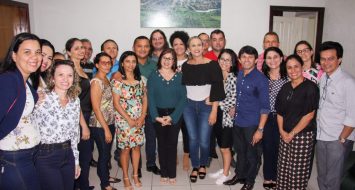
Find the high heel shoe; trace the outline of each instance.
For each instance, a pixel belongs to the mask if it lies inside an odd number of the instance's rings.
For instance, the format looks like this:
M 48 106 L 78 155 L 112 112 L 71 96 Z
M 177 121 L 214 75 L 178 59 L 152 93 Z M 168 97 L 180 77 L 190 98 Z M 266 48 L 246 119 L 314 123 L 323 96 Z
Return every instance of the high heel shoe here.
M 127 190 L 133 190 L 133 188 L 130 182 L 129 178 L 123 178 L 124 185 L 124 189 Z M 127 184 L 128 181 L 128 186 Z
M 199 177 L 200 179 L 204 179 L 206 176 L 206 167 L 204 166 L 200 166 L 200 168 L 198 172 Z M 201 169 L 204 169 L 204 171 L 201 171 Z
M 139 175 L 132 175 L 132 177 L 134 181 L 135 186 L 139 188 L 140 187 L 142 187 L 142 184 L 138 176 Z
M 190 177 L 190 181 L 193 183 L 195 183 L 197 180 L 197 175 L 199 174 L 198 169 L 199 168 L 193 168 L 193 169 L 189 177 Z M 193 175 L 194 172 L 196 172 L 196 175 Z

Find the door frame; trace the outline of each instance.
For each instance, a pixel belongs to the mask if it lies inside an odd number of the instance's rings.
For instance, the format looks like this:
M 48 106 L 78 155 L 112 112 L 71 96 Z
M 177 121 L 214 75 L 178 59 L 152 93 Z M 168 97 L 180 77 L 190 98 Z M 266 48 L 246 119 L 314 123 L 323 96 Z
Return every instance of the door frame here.
M 1 0 L 0 3 L 0 5 L 5 5 L 18 7 L 26 9 L 26 14 L 28 25 L 28 32 L 31 33 L 30 21 L 29 10 L 29 5 L 26 3 L 19 2 L 10 0 Z
M 269 32 L 273 30 L 273 16 L 283 16 L 283 12 L 316 12 L 317 14 L 317 21 L 316 34 L 316 38 L 315 47 L 313 47 L 315 51 L 313 52 L 318 52 L 319 47 L 322 42 L 323 30 L 324 20 L 324 16 L 325 8 L 323 7 L 306 7 L 286 6 L 270 6 L 269 28 Z M 317 61 L 317 56 L 318 55 L 314 54 L 316 59 Z

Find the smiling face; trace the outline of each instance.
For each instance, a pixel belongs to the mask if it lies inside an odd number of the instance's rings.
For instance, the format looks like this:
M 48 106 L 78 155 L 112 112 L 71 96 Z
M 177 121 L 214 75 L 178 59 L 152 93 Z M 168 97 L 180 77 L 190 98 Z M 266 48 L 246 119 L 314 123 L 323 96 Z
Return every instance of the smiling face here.
M 266 65 L 271 69 L 276 69 L 280 68 L 280 65 L 282 61 L 282 58 L 277 52 L 273 51 L 269 51 L 266 56 L 265 59 Z
M 222 33 L 215 33 L 211 35 L 211 46 L 214 51 L 219 52 L 223 49 L 225 48 L 225 39 Z
M 160 32 L 155 32 L 152 36 L 152 45 L 155 51 L 156 50 L 162 50 L 164 46 L 165 42 L 164 37 Z
M 172 67 L 174 63 L 174 58 L 172 54 L 173 53 L 166 53 L 166 54 L 162 56 L 161 63 L 161 67 L 162 69 L 166 69 L 167 70 L 172 69 Z
M 223 72 L 230 72 L 230 71 L 232 64 L 232 58 L 230 54 L 228 53 L 223 53 L 218 61 L 220 67 Z
M 82 42 L 85 52 L 84 58 L 86 61 L 90 60 L 91 56 L 92 58 L 93 49 L 91 43 L 87 41 L 83 42 Z
M 138 39 L 134 45 L 133 49 L 139 59 L 144 59 L 148 57 L 150 48 L 149 41 L 148 39 Z
M 270 47 L 279 47 L 279 42 L 277 38 L 277 36 L 273 35 L 266 35 L 263 42 L 263 46 L 264 50 Z
M 98 63 L 96 64 L 96 68 L 97 67 L 99 72 L 104 72 L 102 73 L 107 74 L 109 73 L 112 66 L 112 61 L 110 57 L 106 56 L 101 56 Z
M 313 51 L 313 50 L 309 49 L 311 48 L 304 44 L 300 44 L 296 47 L 296 51 L 297 55 L 298 55 L 302 58 L 303 62 L 308 63 L 306 62 L 312 61 Z
M 199 37 L 202 41 L 203 45 L 203 49 L 206 53 L 207 52 L 210 46 L 210 40 L 208 35 L 206 34 L 202 34 L 200 35 L 199 36 Z
M 336 71 L 340 64 L 342 60 L 342 58 L 338 58 L 337 55 L 337 51 L 334 49 L 328 49 L 330 50 L 325 50 L 320 52 L 320 63 L 323 70 L 325 72 L 329 75 L 330 75 Z
M 175 38 L 173 42 L 173 48 L 177 56 L 180 56 L 185 55 L 186 49 L 186 48 L 182 40 L 178 38 Z
M 193 57 L 197 57 L 202 56 L 203 51 L 202 42 L 199 38 L 194 38 L 192 39 L 191 39 L 189 43 L 189 47 L 188 48 L 191 53 L 191 54 Z
M 103 51 L 109 55 L 111 56 L 112 60 L 116 60 L 116 59 L 118 55 L 118 47 L 115 43 L 111 41 L 107 41 L 104 45 L 103 47 Z
M 54 53 L 52 49 L 48 46 L 42 46 L 42 54 L 43 58 L 40 70 L 42 72 L 44 72 L 52 65 L 53 61 L 53 55 Z
M 257 61 L 254 55 L 245 53 L 243 53 L 240 57 L 240 59 L 239 60 L 242 67 L 245 73 L 246 72 L 250 72 L 253 68 L 254 70 L 255 65 Z
M 136 60 L 135 56 L 131 55 L 129 56 L 127 56 L 124 60 L 122 65 L 124 69 L 125 73 L 133 73 L 135 68 L 136 68 L 137 64 L 137 60 Z
M 79 60 L 79 61 L 83 59 L 85 54 L 85 51 L 81 41 L 80 40 L 76 40 L 73 44 L 73 45 L 68 53 L 68 56 L 69 54 L 71 60 Z
M 36 71 L 41 65 L 42 60 L 41 47 L 38 41 L 34 40 L 25 40 L 20 44 L 17 52 L 13 52 L 12 57 L 13 60 L 16 64 L 17 68 L 18 68 L 25 79 L 32 73 Z
M 59 65 L 57 66 L 56 66 L 53 78 L 54 86 L 54 90 L 57 92 L 61 92 L 66 91 L 73 85 L 74 77 L 74 71 L 72 67 L 68 65 Z
M 286 68 L 288 76 L 291 80 L 292 81 L 299 80 L 297 79 L 303 78 L 302 71 L 303 71 L 301 63 L 299 62 L 295 59 L 289 59 L 286 63 Z

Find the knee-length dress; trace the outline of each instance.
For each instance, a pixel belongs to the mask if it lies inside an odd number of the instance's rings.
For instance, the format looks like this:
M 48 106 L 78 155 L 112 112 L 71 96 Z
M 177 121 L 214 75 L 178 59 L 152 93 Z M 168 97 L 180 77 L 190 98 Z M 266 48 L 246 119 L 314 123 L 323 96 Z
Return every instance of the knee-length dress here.
M 143 104 L 143 96 L 145 92 L 146 79 L 142 77 L 142 79 L 134 85 L 126 84 L 123 82 L 112 80 L 112 89 L 113 93 L 120 95 L 120 102 L 119 102 L 121 106 L 128 115 L 133 119 L 137 119 L 141 116 L 142 112 Z M 145 141 L 144 130 L 144 125 L 140 128 L 135 127 L 131 128 L 126 120 L 119 114 L 117 110 L 115 110 L 115 122 L 117 142 L 117 146 L 122 149 L 131 148 L 143 145 Z

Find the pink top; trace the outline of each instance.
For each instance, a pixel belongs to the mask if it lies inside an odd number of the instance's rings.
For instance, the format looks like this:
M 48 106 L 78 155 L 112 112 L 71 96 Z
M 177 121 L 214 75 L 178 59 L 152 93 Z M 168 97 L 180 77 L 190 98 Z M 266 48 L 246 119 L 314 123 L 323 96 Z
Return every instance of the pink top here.
M 324 72 L 323 71 L 319 64 L 316 64 L 316 68 L 311 67 L 310 69 L 306 70 L 303 71 L 303 76 L 308 79 L 317 84 L 318 84 L 320 79 Z

